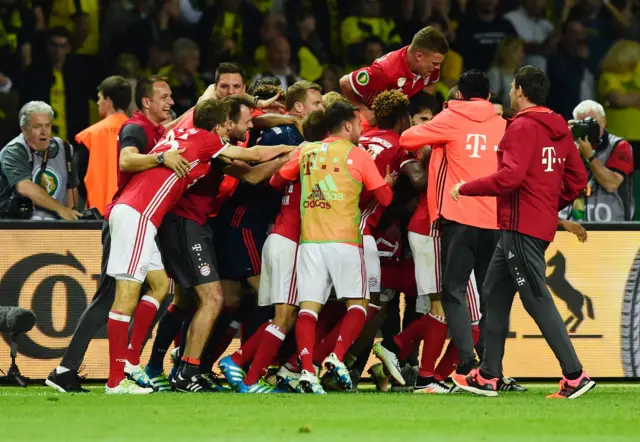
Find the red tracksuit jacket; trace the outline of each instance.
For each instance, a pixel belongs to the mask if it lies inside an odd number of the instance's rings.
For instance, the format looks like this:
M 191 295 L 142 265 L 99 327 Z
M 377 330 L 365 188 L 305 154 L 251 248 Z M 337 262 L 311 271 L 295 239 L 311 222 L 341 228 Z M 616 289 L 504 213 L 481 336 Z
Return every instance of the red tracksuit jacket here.
M 568 205 L 580 195 L 587 182 L 587 172 L 576 147 L 567 124 L 561 116 L 544 107 L 531 107 L 517 114 L 509 123 L 506 131 L 498 147 L 498 171 L 492 175 L 466 183 L 460 187 L 460 194 L 470 196 L 497 196 L 498 224 L 501 230 L 514 231 L 550 242 L 554 239 L 557 227 L 558 211 Z

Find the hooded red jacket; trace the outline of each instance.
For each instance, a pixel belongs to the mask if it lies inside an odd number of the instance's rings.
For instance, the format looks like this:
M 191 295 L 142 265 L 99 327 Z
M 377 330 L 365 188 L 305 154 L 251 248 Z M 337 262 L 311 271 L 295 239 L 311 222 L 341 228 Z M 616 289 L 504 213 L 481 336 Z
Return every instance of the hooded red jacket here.
M 492 175 L 469 182 L 460 187 L 460 194 L 470 196 L 496 196 L 498 209 L 498 225 L 503 230 L 515 231 L 550 242 L 554 239 L 557 227 L 558 211 L 568 205 L 581 194 L 587 183 L 587 172 L 576 147 L 567 124 L 561 116 L 544 107 L 531 107 L 517 114 L 509 123 L 506 131 L 498 147 L 498 171 Z

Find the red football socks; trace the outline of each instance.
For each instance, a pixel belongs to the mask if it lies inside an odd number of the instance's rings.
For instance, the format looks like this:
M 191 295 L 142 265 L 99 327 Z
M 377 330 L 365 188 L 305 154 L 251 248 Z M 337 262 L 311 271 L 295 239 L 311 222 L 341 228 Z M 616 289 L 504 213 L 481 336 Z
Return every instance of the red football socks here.
M 279 349 L 285 339 L 285 335 L 279 327 L 271 324 L 270 324 L 261 332 L 262 336 L 259 347 L 256 353 L 250 368 L 244 380 L 245 385 L 252 385 L 258 382 L 258 380 L 266 374 L 269 365 L 276 357 Z
M 299 314 L 296 326 L 296 337 L 298 349 L 298 353 L 301 363 L 301 368 L 311 373 L 315 374 L 313 363 L 313 349 L 315 342 L 315 338 L 317 318 L 317 314 L 310 310 L 302 309 Z
M 262 343 L 261 341 L 264 335 L 264 331 L 270 323 L 269 321 L 265 321 L 256 331 L 237 351 L 233 353 L 231 357 L 234 363 L 243 366 L 252 361 Z
M 366 322 L 368 322 L 372 320 L 380 310 L 380 307 L 372 304 L 369 304 L 367 309 Z
M 399 334 L 392 338 L 398 347 L 399 351 L 397 356 L 400 361 L 402 361 L 409 357 L 414 348 L 413 343 L 422 340 L 425 333 L 425 329 L 428 327 L 429 321 L 428 315 L 423 315 L 423 316 L 415 320 Z
M 424 339 L 421 360 L 421 365 L 419 371 L 419 376 L 424 377 L 429 377 L 434 376 L 435 364 L 442 351 L 447 335 L 448 325 L 430 314 L 425 315 L 426 319 L 426 326 L 424 330 Z
M 129 324 L 132 317 L 114 311 L 110 311 L 107 327 L 107 331 L 109 344 L 109 376 L 107 386 L 114 389 L 125 377 L 124 368 L 127 355 L 127 345 Z
M 359 305 L 352 305 L 348 309 L 340 328 L 340 332 L 334 351 L 333 351 L 337 357 L 341 362 L 344 360 L 344 356 L 355 340 L 360 334 L 365 323 L 367 314 L 365 308 Z
M 453 340 L 451 340 L 444 354 L 437 365 L 435 376 L 437 380 L 443 381 L 448 378 L 455 369 L 458 361 L 458 350 Z M 474 345 L 477 344 L 480 334 L 479 325 L 472 325 L 472 334 Z
M 156 315 L 159 308 L 159 301 L 152 297 L 146 295 L 141 298 L 136 309 L 133 320 L 133 324 L 127 357 L 127 360 L 133 365 L 139 365 L 142 346 L 149 332 L 149 329 Z
M 313 356 L 314 361 L 317 365 L 321 365 L 324 360 L 334 349 L 338 340 L 344 319 L 341 319 L 321 340 L 321 336 L 319 330 L 316 331 L 316 338 L 320 340 L 316 342 L 313 352 L 314 358 Z

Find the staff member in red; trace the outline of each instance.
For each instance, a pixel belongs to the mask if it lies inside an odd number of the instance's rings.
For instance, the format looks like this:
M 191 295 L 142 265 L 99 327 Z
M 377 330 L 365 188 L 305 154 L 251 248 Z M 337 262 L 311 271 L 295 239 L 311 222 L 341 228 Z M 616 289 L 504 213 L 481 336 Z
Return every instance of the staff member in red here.
M 562 319 L 546 286 L 546 271 L 545 250 L 554 238 L 558 221 L 557 212 L 577 198 L 587 184 L 587 173 L 564 119 L 544 106 L 549 92 L 549 79 L 542 69 L 526 65 L 517 72 L 511 86 L 510 97 L 512 107 L 517 113 L 509 125 L 498 147 L 498 171 L 492 175 L 465 183 L 457 183 L 450 192 L 456 202 L 459 196 L 497 196 L 498 220 L 501 237 L 491 261 L 483 289 L 487 304 L 487 314 L 485 328 L 485 350 L 482 367 L 473 370 L 466 376 L 454 374 L 453 381 L 467 391 L 486 396 L 497 396 L 497 383 L 502 371 L 502 364 L 512 302 L 517 291 L 526 310 L 535 321 L 559 362 L 563 373 L 559 391 L 547 398 L 575 399 L 596 386 L 583 370 Z
M 345 97 L 358 106 L 364 118 L 372 125 L 375 120 L 373 113 L 369 108 L 377 94 L 385 90 L 399 89 L 409 98 L 423 90 L 429 92 L 428 87 L 438 81 L 440 76 L 440 67 L 449 49 L 449 45 L 444 35 L 434 27 L 429 26 L 422 29 L 416 33 L 410 45 L 389 53 L 378 59 L 370 66 L 362 68 L 342 77 L 340 81 L 340 88 Z
M 458 99 L 449 101 L 447 108 L 427 123 L 412 127 L 403 133 L 400 140 L 401 146 L 408 150 L 417 150 L 426 145 L 432 146 L 428 177 L 427 195 L 430 220 L 441 233 L 441 246 L 440 256 L 442 268 L 441 300 L 450 334 L 458 349 L 457 373 L 465 375 L 477 366 L 471 320 L 468 303 L 474 312 L 474 322 L 479 319 L 477 296 L 466 297 L 469 281 L 473 271 L 478 287 L 482 286 L 496 241 L 497 221 L 495 198 L 465 198 L 458 205 L 445 193 L 461 180 L 470 181 L 491 175 L 497 170 L 497 147 L 504 133 L 506 121 L 498 116 L 489 101 L 490 93 L 489 79 L 486 74 L 477 70 L 470 70 L 461 74 L 458 85 Z M 427 379 L 420 379 L 421 385 L 426 385 Z M 479 300 L 482 307 L 483 295 L 481 291 Z

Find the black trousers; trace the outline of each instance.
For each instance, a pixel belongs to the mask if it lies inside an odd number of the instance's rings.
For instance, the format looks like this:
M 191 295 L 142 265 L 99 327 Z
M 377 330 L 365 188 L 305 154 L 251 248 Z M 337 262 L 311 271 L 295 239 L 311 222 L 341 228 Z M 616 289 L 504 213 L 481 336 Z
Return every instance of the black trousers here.
M 458 349 L 459 362 L 463 365 L 475 359 L 474 346 L 471 325 L 471 321 L 466 300 L 466 290 L 472 271 L 474 271 L 478 289 L 483 286 L 485 278 L 497 240 L 497 234 L 495 230 L 479 228 L 445 220 L 442 224 L 442 303 L 450 334 Z M 480 289 L 480 310 L 483 317 L 485 313 L 483 289 Z M 481 319 L 480 328 L 482 332 L 483 325 Z
M 523 305 L 529 315 L 533 318 L 559 362 L 564 374 L 579 372 L 582 368 L 570 339 L 565 325 L 556 307 L 546 284 L 546 267 L 545 252 L 549 244 L 545 241 L 515 232 L 502 231 L 500 240 L 493 255 L 483 289 L 486 299 L 486 320 L 484 329 L 485 343 L 485 352 L 481 367 L 483 372 L 494 377 L 502 376 L 502 363 L 509 326 L 509 317 L 515 293 L 519 293 Z
M 94 337 L 102 326 L 107 323 L 109 312 L 115 299 L 115 279 L 106 274 L 110 250 L 110 234 L 108 221 L 104 221 L 102 231 L 102 243 L 101 272 L 97 291 L 91 302 L 81 316 L 75 330 L 70 343 L 64 355 L 60 365 L 66 368 L 77 371 L 81 365 L 90 342 Z
M 111 242 L 108 221 L 104 221 L 102 231 L 102 243 L 101 272 L 97 290 L 91 302 L 80 317 L 69 345 L 64 355 L 60 365 L 71 370 L 78 371 L 82 363 L 90 342 L 97 334 L 101 327 L 107 323 L 109 313 L 115 299 L 116 280 L 106 274 Z M 147 340 L 159 319 L 167 308 L 171 300 L 167 297 L 156 314 L 148 335 Z

